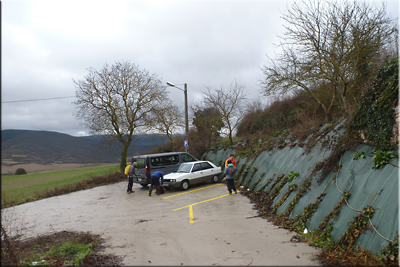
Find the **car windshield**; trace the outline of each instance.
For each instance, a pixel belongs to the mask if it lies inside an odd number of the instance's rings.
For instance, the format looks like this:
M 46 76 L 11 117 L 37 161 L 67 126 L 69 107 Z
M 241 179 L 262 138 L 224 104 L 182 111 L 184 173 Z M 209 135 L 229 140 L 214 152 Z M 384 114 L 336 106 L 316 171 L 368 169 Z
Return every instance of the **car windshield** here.
M 184 164 L 180 165 L 177 171 L 178 172 L 180 172 L 189 173 L 192 167 L 192 164 Z

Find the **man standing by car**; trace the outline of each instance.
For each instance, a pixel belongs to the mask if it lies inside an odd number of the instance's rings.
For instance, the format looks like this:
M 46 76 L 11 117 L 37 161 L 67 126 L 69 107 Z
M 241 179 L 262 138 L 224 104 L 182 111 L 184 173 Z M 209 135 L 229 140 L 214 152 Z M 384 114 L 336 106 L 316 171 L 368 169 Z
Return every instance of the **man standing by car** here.
M 151 177 L 151 184 L 149 190 L 149 196 L 151 196 L 152 190 L 154 185 L 156 189 L 156 194 L 159 195 L 160 195 L 160 181 L 162 186 L 164 181 L 163 174 L 161 171 L 157 171 L 153 173 Z
M 227 184 L 227 188 L 229 192 L 229 194 L 232 194 L 232 189 L 237 195 L 237 191 L 234 182 L 234 177 L 236 170 L 234 166 L 230 160 L 227 161 L 228 165 L 225 170 L 224 172 L 226 176 L 225 179 L 226 177 Z
M 137 162 L 133 162 L 131 165 L 131 166 L 128 173 L 128 181 L 129 179 L 127 191 L 128 194 L 133 193 L 135 192 L 133 190 L 132 192 L 133 182 L 133 175 L 135 175 L 137 177 L 135 169 L 136 165 L 137 167 Z

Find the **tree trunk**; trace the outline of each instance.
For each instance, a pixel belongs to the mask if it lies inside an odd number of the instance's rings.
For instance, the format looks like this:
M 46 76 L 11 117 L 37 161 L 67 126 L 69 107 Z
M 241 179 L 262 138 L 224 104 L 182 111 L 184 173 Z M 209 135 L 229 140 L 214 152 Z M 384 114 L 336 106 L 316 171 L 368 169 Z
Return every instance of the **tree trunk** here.
M 325 117 L 326 123 L 327 123 L 333 120 L 332 115 L 332 110 L 331 108 L 329 109 L 325 112 Z
M 332 109 L 333 105 L 330 105 L 327 109 L 323 103 L 318 101 L 317 103 L 318 103 L 324 112 L 325 114 L 325 122 L 327 123 L 333 120 L 332 115 Z
M 343 104 L 345 111 L 346 114 L 349 114 L 350 112 L 346 98 L 346 96 L 342 94 L 339 95 L 341 95 Z
M 168 138 L 170 139 L 172 152 L 175 152 L 174 144 L 174 140 L 172 134 L 167 134 Z
M 127 154 L 129 146 L 130 145 L 128 145 L 124 143 L 122 143 L 123 146 L 121 154 L 120 169 L 121 173 L 124 173 L 125 167 L 127 166 L 126 163 Z
M 174 142 L 172 139 L 171 144 L 172 148 L 172 152 L 175 152 Z

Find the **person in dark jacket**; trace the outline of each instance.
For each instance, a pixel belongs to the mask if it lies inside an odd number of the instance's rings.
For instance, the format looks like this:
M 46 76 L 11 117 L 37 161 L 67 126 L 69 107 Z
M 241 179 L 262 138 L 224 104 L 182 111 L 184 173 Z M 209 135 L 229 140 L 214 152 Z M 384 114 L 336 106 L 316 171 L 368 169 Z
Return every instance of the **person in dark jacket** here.
M 160 181 L 162 186 L 164 181 L 163 177 L 163 173 L 161 171 L 157 171 L 153 173 L 151 177 L 151 184 L 149 190 L 149 196 L 151 196 L 152 191 L 154 185 L 156 189 L 156 194 L 159 195 L 160 195 Z
M 225 178 L 227 182 L 227 188 L 229 192 L 229 194 L 232 194 L 232 189 L 237 195 L 237 191 L 234 182 L 234 177 L 236 170 L 233 164 L 232 165 L 232 161 L 228 160 L 227 162 L 228 164 L 224 171 L 224 173 L 226 176 Z
M 128 184 L 127 191 L 128 194 L 133 193 L 135 192 L 133 190 L 132 192 L 133 182 L 133 175 L 135 175 L 137 177 L 135 169 L 136 165 L 137 167 L 137 162 L 133 162 L 131 165 L 131 166 L 128 173 L 128 182 L 129 180 Z

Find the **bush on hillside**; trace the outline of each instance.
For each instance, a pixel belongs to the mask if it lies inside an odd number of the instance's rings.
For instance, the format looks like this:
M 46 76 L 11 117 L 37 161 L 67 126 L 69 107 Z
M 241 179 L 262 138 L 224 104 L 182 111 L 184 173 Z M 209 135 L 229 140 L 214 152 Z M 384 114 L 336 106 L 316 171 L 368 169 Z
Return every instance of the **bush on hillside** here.
M 323 112 L 318 104 L 317 105 L 305 91 L 297 91 L 291 96 L 287 96 L 282 99 L 278 99 L 268 106 L 263 109 L 257 109 L 248 111 L 238 127 L 237 136 L 244 137 L 249 135 L 268 134 L 277 131 L 282 131 L 285 129 L 298 127 L 303 128 L 307 128 L 320 125 L 324 121 L 325 117 Z M 333 116 L 336 117 L 343 115 L 341 111 L 334 108 Z M 317 94 L 318 90 L 316 89 L 314 93 Z
M 23 168 L 19 168 L 15 171 L 14 175 L 18 175 L 27 174 L 27 171 Z

